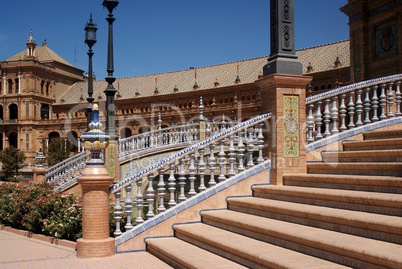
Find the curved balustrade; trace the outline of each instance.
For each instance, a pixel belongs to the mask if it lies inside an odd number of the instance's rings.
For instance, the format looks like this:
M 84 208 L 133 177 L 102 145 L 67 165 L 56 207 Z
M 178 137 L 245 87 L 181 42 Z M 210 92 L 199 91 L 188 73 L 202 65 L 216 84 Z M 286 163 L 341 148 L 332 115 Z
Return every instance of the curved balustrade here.
M 264 161 L 262 150 L 264 146 L 263 127 L 265 122 L 270 118 L 270 114 L 265 114 L 225 129 L 220 132 L 209 137 L 205 140 L 197 143 L 159 161 L 143 170 L 138 172 L 114 185 L 110 191 L 117 197 L 114 214 L 116 223 L 115 237 L 122 234 L 121 221 L 124 213 L 126 217 L 124 227 L 126 231 L 133 228 L 133 223 L 137 225 L 144 222 L 144 218 L 149 219 L 169 208 L 173 207 L 207 188 L 255 165 Z M 147 212 L 144 217 L 144 207 L 147 206 Z M 165 172 L 169 176 L 166 181 L 164 176 Z M 143 192 L 143 185 L 147 186 Z
M 118 158 L 121 158 L 127 155 L 150 149 L 156 149 L 160 148 L 164 146 L 181 145 L 186 145 L 198 141 L 198 123 L 170 127 L 156 130 L 140 134 L 118 140 L 119 155 Z
M 85 167 L 86 161 L 89 155 L 89 152 L 81 152 L 47 169 L 45 175 L 45 182 L 49 183 L 53 183 L 56 185 L 55 190 L 60 190 L 76 181 L 76 180 L 82 173 Z
M 340 132 L 374 122 L 401 116 L 401 92 L 400 87 L 402 79 L 402 74 L 395 75 L 371 80 L 342 87 L 320 94 L 306 98 L 306 106 L 307 118 L 306 122 L 307 132 L 307 144 Z

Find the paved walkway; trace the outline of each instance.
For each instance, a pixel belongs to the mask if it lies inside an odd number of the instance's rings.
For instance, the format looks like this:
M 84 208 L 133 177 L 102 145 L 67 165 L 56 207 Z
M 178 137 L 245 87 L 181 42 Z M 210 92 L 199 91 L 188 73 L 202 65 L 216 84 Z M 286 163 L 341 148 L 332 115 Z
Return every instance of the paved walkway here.
M 172 268 L 146 252 L 135 252 L 131 253 L 117 254 L 111 257 L 99 259 L 80 259 L 76 257 L 76 252 L 72 249 L 51 244 L 5 231 L 0 230 L 0 269 L 34 269 L 39 268 L 48 269 L 62 269 L 67 268 L 78 269 L 82 268 L 89 269 L 95 268 L 99 269 L 128 268 L 142 268 L 146 269 L 151 268 Z

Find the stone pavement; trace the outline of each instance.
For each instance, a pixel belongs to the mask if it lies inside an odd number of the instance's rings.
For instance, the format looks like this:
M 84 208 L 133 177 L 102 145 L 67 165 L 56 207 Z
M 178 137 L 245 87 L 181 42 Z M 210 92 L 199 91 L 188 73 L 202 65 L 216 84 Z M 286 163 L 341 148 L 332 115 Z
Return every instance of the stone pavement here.
M 159 269 L 172 268 L 146 252 L 137 252 L 117 254 L 111 257 L 91 259 L 80 259 L 76 257 L 76 253 L 72 248 L 51 244 L 50 243 L 16 234 L 11 232 L 0 230 L 0 269 L 37 269 L 35 268 L 51 269 L 55 268 L 60 269 L 68 268 L 77 269 L 83 268 L 87 269 L 96 268 L 100 269 L 127 268 L 142 268 L 146 269 L 151 268 Z

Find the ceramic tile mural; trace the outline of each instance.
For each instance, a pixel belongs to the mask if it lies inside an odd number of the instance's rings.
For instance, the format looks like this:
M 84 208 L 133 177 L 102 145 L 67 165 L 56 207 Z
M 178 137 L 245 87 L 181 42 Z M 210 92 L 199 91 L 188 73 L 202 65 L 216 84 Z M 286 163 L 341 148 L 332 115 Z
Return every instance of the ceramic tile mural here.
M 289 95 L 285 95 L 283 100 L 284 112 L 284 157 L 299 157 L 299 144 L 300 140 L 299 133 L 299 96 Z

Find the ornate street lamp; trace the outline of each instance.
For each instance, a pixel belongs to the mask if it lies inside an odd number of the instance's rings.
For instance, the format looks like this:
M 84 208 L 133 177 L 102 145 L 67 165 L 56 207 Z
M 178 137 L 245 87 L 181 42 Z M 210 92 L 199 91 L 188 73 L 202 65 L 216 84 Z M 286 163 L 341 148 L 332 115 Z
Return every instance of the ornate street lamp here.
M 88 71 L 88 96 L 87 100 L 89 104 L 87 110 L 87 127 L 91 121 L 92 117 L 92 103 L 94 100 L 93 96 L 92 98 L 93 92 L 93 80 L 92 59 L 93 53 L 92 49 L 93 45 L 97 42 L 96 37 L 97 26 L 93 22 L 92 18 L 92 14 L 91 13 L 89 22 L 86 25 L 84 29 L 85 31 L 85 42 L 89 48 L 87 53 L 89 58 Z
M 113 22 L 116 20 L 113 16 L 113 11 L 118 5 L 119 1 L 115 0 L 104 0 L 102 5 L 109 11 L 108 17 L 106 19 L 109 25 L 108 32 L 108 42 L 107 65 L 107 71 L 108 75 L 105 79 L 108 85 L 104 92 L 106 96 L 106 109 L 107 113 L 106 122 L 106 126 L 107 132 L 111 139 L 114 139 L 116 136 L 116 131 L 114 115 L 115 111 L 114 96 L 117 91 L 114 87 L 113 84 L 115 80 L 113 76 L 114 69 L 113 52 Z

